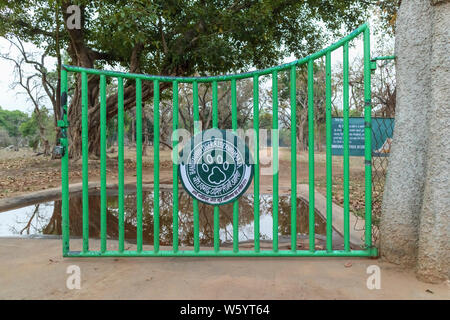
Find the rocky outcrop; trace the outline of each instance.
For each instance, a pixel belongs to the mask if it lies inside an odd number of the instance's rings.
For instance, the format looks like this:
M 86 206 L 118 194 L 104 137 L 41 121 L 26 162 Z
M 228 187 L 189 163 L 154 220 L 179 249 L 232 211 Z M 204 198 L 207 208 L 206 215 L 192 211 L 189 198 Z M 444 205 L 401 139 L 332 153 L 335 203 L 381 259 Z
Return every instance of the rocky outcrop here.
M 381 222 L 381 254 L 386 260 L 406 266 L 415 268 L 420 279 L 431 282 L 439 282 L 450 278 L 450 112 L 450 0 L 403 0 L 398 14 L 396 30 L 397 88 L 396 122 L 383 201 L 383 212 Z

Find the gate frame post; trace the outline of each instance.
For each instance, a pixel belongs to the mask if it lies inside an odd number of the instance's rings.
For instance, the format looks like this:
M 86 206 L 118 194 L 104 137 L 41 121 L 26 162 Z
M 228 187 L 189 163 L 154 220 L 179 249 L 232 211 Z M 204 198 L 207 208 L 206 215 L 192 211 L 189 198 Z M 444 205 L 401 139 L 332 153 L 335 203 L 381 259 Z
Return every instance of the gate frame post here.
M 68 154 L 68 129 L 69 125 L 68 120 L 67 106 L 68 96 L 67 87 L 68 89 L 67 80 L 67 71 L 63 66 L 61 70 L 61 107 L 60 112 L 61 120 L 58 121 L 58 127 L 60 127 L 60 143 L 63 148 L 64 152 L 62 157 L 61 166 L 62 194 L 62 204 L 61 208 L 62 216 L 62 234 L 63 246 L 62 244 L 63 257 L 67 257 L 70 250 L 69 237 L 69 197 Z
M 263 256 L 353 256 L 376 257 L 379 252 L 372 242 L 372 130 L 371 73 L 373 66 L 371 55 L 369 26 L 364 24 L 344 38 L 324 49 L 301 59 L 282 65 L 248 73 L 206 77 L 175 77 L 126 73 L 93 69 L 64 65 L 61 70 L 61 119 L 57 121 L 61 131 L 60 144 L 63 151 L 61 163 L 62 199 L 62 236 L 64 257 L 135 256 Z M 293 120 L 295 120 L 296 87 L 295 78 L 297 66 L 308 65 L 308 118 L 313 120 L 314 107 L 313 84 L 314 61 L 326 55 L 327 63 L 327 109 L 330 103 L 331 53 L 340 47 L 344 46 L 344 59 L 348 48 L 348 43 L 362 33 L 364 37 L 364 114 L 365 126 L 364 130 L 365 144 L 364 158 L 365 182 L 365 244 L 363 250 L 350 250 L 349 243 L 344 250 L 333 250 L 330 237 L 331 225 L 327 224 L 327 250 L 314 250 L 314 175 L 310 174 L 309 181 L 310 195 L 309 226 L 310 250 L 296 250 L 296 201 L 296 189 L 295 174 L 291 177 L 291 227 L 291 250 L 278 250 L 275 237 L 272 250 L 259 250 L 259 230 L 258 226 L 259 214 L 258 201 L 255 202 L 255 251 L 239 251 L 238 237 L 234 237 L 233 250 L 220 250 L 218 207 L 214 208 L 215 226 L 215 243 L 214 250 L 200 250 L 199 232 L 198 203 L 195 199 L 193 203 L 194 229 L 194 250 L 178 250 L 178 238 L 175 234 L 173 250 L 159 250 L 159 134 L 154 134 L 154 190 L 155 200 L 153 209 L 154 217 L 154 250 L 142 250 L 142 235 L 137 238 L 137 250 L 124 250 L 123 197 L 123 155 L 119 157 L 119 230 L 119 250 L 106 250 L 106 161 L 102 156 L 102 176 L 101 180 L 103 204 L 102 233 L 101 251 L 93 251 L 89 250 L 88 161 L 87 123 L 88 119 L 87 96 L 88 75 L 100 75 L 103 91 L 106 91 L 105 77 L 116 77 L 119 81 L 118 96 L 119 132 L 123 132 L 123 79 L 131 79 L 136 81 L 136 98 L 137 108 L 142 103 L 141 90 L 141 81 L 152 81 L 154 89 L 154 133 L 159 131 L 160 82 L 172 82 L 174 86 L 174 105 L 178 103 L 178 83 L 193 83 L 193 103 L 194 133 L 198 133 L 198 83 L 213 83 L 213 127 L 218 127 L 217 98 L 218 82 L 231 81 L 232 109 L 232 122 L 234 131 L 237 125 L 236 108 L 236 80 L 245 79 L 253 77 L 254 108 L 258 106 L 258 77 L 271 74 L 276 76 L 278 71 L 290 70 L 290 79 L 291 111 L 294 110 Z M 76 80 L 81 78 L 82 114 L 83 201 L 83 251 L 70 251 L 69 187 L 68 130 L 69 125 L 67 111 L 68 72 L 78 73 Z M 238 202 L 235 200 L 233 210 L 233 234 L 238 236 Z M 106 125 L 106 92 L 102 92 L 102 124 Z M 314 148 L 309 149 L 309 172 L 314 172 Z M 331 188 L 327 193 L 327 219 L 332 217 L 330 206 L 331 202 Z M 327 190 L 330 185 L 331 161 L 327 161 Z M 141 178 L 141 164 L 137 168 L 137 188 L 140 189 Z M 102 151 L 106 154 L 105 127 L 102 131 Z M 139 190 L 137 205 L 139 212 L 142 205 L 142 190 Z M 258 108 L 255 109 L 254 127 L 259 128 Z M 255 197 L 259 193 L 257 176 L 254 181 L 255 187 Z M 142 230 L 142 213 L 140 213 L 138 228 Z M 296 138 L 295 134 L 290 139 L 295 147 Z M 314 134 L 312 120 L 308 125 Z M 124 148 L 122 140 L 118 151 Z M 310 143 L 315 135 L 309 134 Z M 296 160 L 295 156 L 293 164 L 294 174 Z M 173 217 L 177 218 L 176 210 Z M 179 120 L 174 118 L 174 124 Z M 296 155 L 295 149 L 291 155 Z M 137 157 L 141 158 L 138 150 Z M 330 116 L 328 108 L 328 121 Z M 273 126 L 278 127 L 274 121 Z
M 371 91 L 371 75 L 372 71 L 371 64 L 370 30 L 370 28 L 366 24 L 363 35 L 364 37 L 364 100 L 365 142 L 365 249 L 370 251 L 370 256 L 378 256 L 377 248 L 373 247 L 372 242 L 372 119 L 371 112 L 372 108 Z

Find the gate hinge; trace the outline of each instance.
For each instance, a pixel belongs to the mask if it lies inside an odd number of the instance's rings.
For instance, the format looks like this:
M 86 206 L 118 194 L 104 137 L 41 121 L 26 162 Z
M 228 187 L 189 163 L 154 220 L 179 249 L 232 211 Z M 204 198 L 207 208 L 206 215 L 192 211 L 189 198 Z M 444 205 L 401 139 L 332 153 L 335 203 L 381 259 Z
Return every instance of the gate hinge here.
M 60 105 L 63 107 L 67 105 L 67 92 L 63 91 L 65 92 L 62 92 L 61 96 Z
M 377 67 L 377 64 L 375 60 L 371 60 L 370 63 L 370 69 L 373 71 L 375 71 Z
M 54 158 L 60 158 L 64 157 L 65 153 L 65 147 L 61 145 L 60 145 L 53 147 L 53 154 Z
M 63 120 L 58 120 L 57 123 L 57 127 L 63 128 L 67 128 L 67 123 Z
M 57 123 L 57 127 L 64 128 L 68 128 L 69 126 L 69 121 L 62 120 L 58 120 Z
M 372 105 L 371 100 L 365 100 L 365 105 L 363 106 L 367 107 L 371 107 Z
M 367 166 L 371 166 L 372 165 L 372 161 L 370 160 L 365 160 L 365 165 Z
M 365 128 L 372 128 L 372 126 L 370 122 L 365 121 L 364 124 L 365 124 Z

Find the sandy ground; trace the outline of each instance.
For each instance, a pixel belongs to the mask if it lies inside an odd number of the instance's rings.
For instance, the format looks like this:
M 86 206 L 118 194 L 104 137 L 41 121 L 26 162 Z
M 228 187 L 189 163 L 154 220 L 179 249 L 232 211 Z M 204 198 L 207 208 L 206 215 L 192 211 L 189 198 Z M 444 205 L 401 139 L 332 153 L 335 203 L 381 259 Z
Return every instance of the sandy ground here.
M 431 285 L 418 281 L 412 271 L 405 271 L 394 265 L 378 260 L 359 258 L 144 258 L 61 258 L 61 239 L 11 239 L 1 238 L 0 243 L 0 299 L 450 299 L 450 284 Z M 60 161 L 41 157 L 34 157 L 31 152 L 0 154 L 0 198 L 7 198 L 49 188 L 60 187 Z M 288 149 L 280 153 L 280 192 L 289 194 L 291 177 Z M 70 290 L 66 288 L 67 268 L 70 264 L 81 267 L 81 290 Z M 172 168 L 169 152 L 161 152 L 160 183 L 172 184 Z M 375 264 L 381 268 L 381 290 L 371 290 L 367 288 L 367 267 Z M 350 159 L 356 170 L 352 172 L 352 192 L 358 195 L 361 189 L 359 182 L 363 180 L 363 166 L 359 158 Z M 133 184 L 135 180 L 135 158 L 133 150 L 126 150 L 125 182 Z M 325 154 L 316 154 L 316 187 L 322 192 L 325 175 Z M 301 153 L 298 157 L 298 183 L 305 183 L 308 178 L 307 154 Z M 153 183 L 152 150 L 144 159 L 143 183 Z M 108 183 L 117 182 L 117 161 L 114 154 L 108 154 Z M 89 160 L 89 182 L 99 181 L 100 165 L 99 160 Z M 71 161 L 70 183 L 81 182 L 81 162 Z M 261 175 L 261 192 L 272 193 L 272 175 Z M 341 159 L 333 160 L 333 179 L 342 172 Z
M 450 299 L 450 286 L 446 283 L 435 285 L 419 282 L 412 272 L 403 270 L 394 265 L 374 259 L 356 258 L 108 258 L 61 258 L 61 241 L 57 239 L 1 239 L 0 244 L 0 299 Z M 78 265 L 81 271 L 81 289 L 67 290 L 67 266 Z M 381 289 L 368 290 L 366 283 L 368 276 L 367 267 L 371 265 L 378 265 L 381 270 Z

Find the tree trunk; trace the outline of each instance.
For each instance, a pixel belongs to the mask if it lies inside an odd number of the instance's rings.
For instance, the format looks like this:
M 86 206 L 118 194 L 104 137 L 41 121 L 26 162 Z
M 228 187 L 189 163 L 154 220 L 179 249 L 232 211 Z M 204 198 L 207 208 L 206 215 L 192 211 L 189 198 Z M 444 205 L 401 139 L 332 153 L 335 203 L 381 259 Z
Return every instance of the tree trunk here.
M 316 136 L 315 142 L 316 146 L 316 150 L 319 152 L 322 152 L 322 140 L 321 129 L 321 125 L 318 124 L 316 128 L 317 128 L 315 136 Z
M 93 154 L 99 157 L 100 151 L 100 105 L 98 96 L 99 94 L 99 77 L 95 76 L 88 79 L 88 145 L 89 154 Z M 76 158 L 80 158 L 82 153 L 81 144 L 82 143 L 81 136 L 81 76 L 78 75 L 74 94 L 69 109 L 69 120 L 70 124 L 69 131 L 70 144 L 69 151 L 69 156 Z M 135 107 L 136 95 L 136 91 L 134 82 L 132 82 L 124 88 L 124 109 L 125 111 Z M 117 115 L 117 110 L 118 94 L 113 94 L 107 98 L 106 104 L 107 114 L 107 121 Z M 147 82 L 142 82 L 142 101 L 144 102 L 153 98 L 153 83 Z M 160 86 L 160 93 L 171 85 L 169 82 L 163 82 Z
M 307 150 L 306 149 L 304 133 L 305 127 L 307 123 L 307 119 L 306 116 L 304 117 L 301 116 L 299 125 L 297 127 L 297 142 L 298 140 L 297 146 L 298 150 L 303 151 Z
M 146 109 L 142 108 L 142 131 L 144 131 L 138 134 L 143 134 L 143 135 L 142 152 L 142 156 L 147 156 L 148 137 L 148 131 L 147 120 L 145 110 Z
M 88 150 L 89 154 L 100 155 L 100 124 L 99 85 L 99 76 L 88 76 Z M 69 142 L 69 156 L 73 158 L 80 158 L 82 154 L 82 137 L 81 84 L 81 75 L 77 73 L 74 91 L 68 113 L 68 117 L 70 125 L 68 130 Z M 95 61 L 102 58 L 102 54 L 99 53 L 86 46 L 84 35 L 84 26 L 80 29 L 67 29 L 71 41 L 69 46 L 68 51 L 73 63 L 79 66 L 87 68 L 93 68 Z M 135 86 L 133 82 L 124 87 L 124 110 L 129 109 L 135 105 Z M 107 121 L 117 114 L 117 93 L 107 98 Z M 153 87 L 149 82 L 144 82 L 142 88 L 142 99 L 145 101 L 153 96 Z M 62 10 L 65 22 L 68 19 L 67 8 L 70 4 L 67 0 L 62 3 Z M 137 58 L 133 55 L 132 64 L 133 72 L 139 69 L 136 63 Z M 80 6 L 83 18 L 84 6 Z M 167 85 L 160 86 L 163 90 Z
M 133 110 L 133 112 L 131 124 L 131 144 L 134 145 L 136 144 L 136 110 Z
M 55 146 L 60 144 L 60 129 L 57 125 L 57 121 L 61 116 L 61 94 L 60 96 L 61 88 L 61 74 L 62 60 L 60 50 L 60 37 L 59 33 L 60 25 L 60 8 L 58 2 L 55 5 L 55 19 L 56 23 L 55 34 L 55 48 L 57 60 L 57 69 L 56 67 L 57 75 L 57 82 L 55 96 L 55 100 L 56 104 L 53 105 L 54 117 L 54 124 L 56 132 L 55 139 Z
M 40 124 L 40 129 L 39 127 L 40 134 L 40 138 L 43 145 L 43 151 L 45 156 L 51 155 L 50 154 L 50 146 L 49 142 L 45 137 L 45 131 L 44 127 Z
M 84 6 L 81 5 L 82 24 L 81 29 L 66 29 L 70 38 L 70 44 L 68 48 L 68 52 L 71 58 L 72 62 L 78 66 L 86 68 L 93 68 L 96 60 L 110 58 L 107 53 L 100 53 L 93 50 L 87 46 L 84 34 Z M 88 150 L 89 154 L 100 155 L 100 119 L 99 90 L 99 76 L 89 76 L 88 83 Z M 68 112 L 69 126 L 68 134 L 69 140 L 69 157 L 74 158 L 80 158 L 82 154 L 82 150 L 81 83 L 81 75 L 77 74 L 75 86 Z M 128 110 L 135 107 L 136 96 L 135 81 L 126 81 L 124 91 L 124 110 Z M 137 44 L 133 48 L 130 60 L 130 72 L 136 73 L 140 73 L 140 60 L 139 58 L 143 48 L 143 44 Z M 106 103 L 107 115 L 107 121 L 117 115 L 118 96 L 117 93 L 108 97 Z M 172 76 L 183 74 L 188 66 L 168 66 L 162 68 L 161 74 Z M 142 81 L 142 101 L 145 102 L 153 97 L 153 83 L 148 81 Z M 66 0 L 62 2 L 61 10 L 65 21 L 69 18 L 67 11 L 68 6 L 72 4 Z M 162 82 L 160 85 L 160 92 L 171 86 L 170 82 Z
M 448 35 L 450 28 L 450 0 L 410 0 L 402 2 L 398 15 L 396 31 L 397 80 L 396 122 L 385 187 L 380 230 L 381 232 L 380 247 L 382 256 L 389 261 L 406 266 L 415 268 L 420 279 L 431 282 L 439 282 L 449 278 L 450 252 L 449 238 L 450 200 L 448 194 L 450 187 L 450 145 L 447 140 L 450 135 L 448 98 L 450 94 L 448 67 L 450 63 Z

